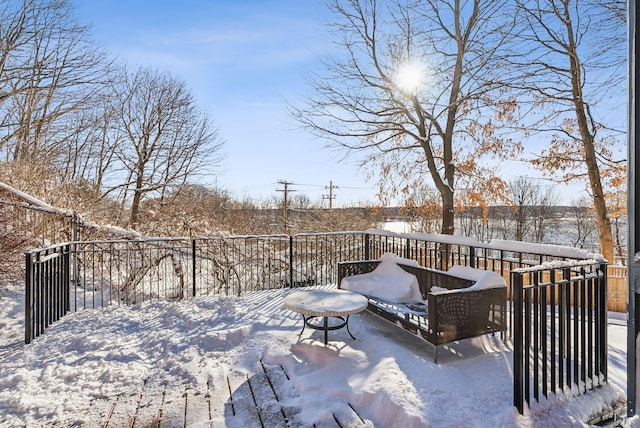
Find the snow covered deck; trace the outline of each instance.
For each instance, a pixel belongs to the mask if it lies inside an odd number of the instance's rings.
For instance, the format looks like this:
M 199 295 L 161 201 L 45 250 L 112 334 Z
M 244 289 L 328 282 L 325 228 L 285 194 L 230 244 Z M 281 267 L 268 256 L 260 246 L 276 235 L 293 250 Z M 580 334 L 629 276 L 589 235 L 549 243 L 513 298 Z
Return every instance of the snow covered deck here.
M 258 361 L 252 368 L 251 374 L 231 372 L 224 374 L 221 378 L 199 387 L 188 385 L 179 387 L 145 384 L 140 387 L 141 393 L 120 395 L 113 399 L 98 399 L 91 403 L 92 413 L 100 413 L 100 427 L 159 427 L 226 426 L 275 428 L 294 426 L 289 423 L 301 410 L 281 402 L 280 397 L 290 396 L 295 386 L 283 366 L 266 366 L 263 361 Z M 333 421 L 316 425 L 324 427 L 373 427 L 372 421 L 364 421 L 353 404 L 346 402 L 339 411 L 332 412 Z
M 5 325 L 0 336 L 0 347 L 11 351 L 0 355 L 0 426 L 143 426 L 156 423 L 160 426 L 292 427 L 401 426 L 410 428 L 428 426 L 573 426 L 603 411 L 610 404 L 623 398 L 626 372 L 626 329 L 623 319 L 610 320 L 610 383 L 585 396 L 575 397 L 570 392 L 551 398 L 519 416 L 513 406 L 512 350 L 497 337 L 486 336 L 462 341 L 440 353 L 440 365 L 433 364 L 433 347 L 389 323 L 365 314 L 353 315 L 349 325 L 357 339 L 352 341 L 346 330 L 337 330 L 327 346 L 322 343 L 322 332 L 313 330 L 298 337 L 302 321 L 299 315 L 285 309 L 282 301 L 292 290 L 282 289 L 248 293 L 240 297 L 203 296 L 178 302 L 154 301 L 128 307 L 112 307 L 76 312 L 65 317 L 30 344 L 10 347 L 11 340 L 22 341 L 21 295 L 4 296 L 0 320 Z

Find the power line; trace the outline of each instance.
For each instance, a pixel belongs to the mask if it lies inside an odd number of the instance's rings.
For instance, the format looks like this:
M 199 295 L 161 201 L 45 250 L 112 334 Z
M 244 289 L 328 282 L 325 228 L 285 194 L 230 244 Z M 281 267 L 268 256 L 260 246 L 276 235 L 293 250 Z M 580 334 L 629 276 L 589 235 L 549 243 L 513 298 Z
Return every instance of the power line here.
M 344 186 L 340 186 L 341 189 L 348 189 L 365 190 L 372 190 L 372 187 L 354 187 Z
M 310 184 L 296 183 L 296 186 L 311 187 L 322 188 L 326 188 L 326 186 L 313 184 Z

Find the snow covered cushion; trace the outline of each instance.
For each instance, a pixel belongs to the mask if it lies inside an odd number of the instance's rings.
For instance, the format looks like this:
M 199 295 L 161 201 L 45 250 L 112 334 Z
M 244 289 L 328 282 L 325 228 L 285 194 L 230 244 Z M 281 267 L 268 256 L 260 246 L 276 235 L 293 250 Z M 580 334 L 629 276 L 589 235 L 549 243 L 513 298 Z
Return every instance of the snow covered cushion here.
M 355 275 L 343 278 L 341 282 L 340 287 L 347 290 L 393 302 L 399 303 L 404 302 L 424 302 L 419 287 L 417 278 L 413 275 L 403 270 L 397 263 L 418 266 L 417 262 L 410 260 L 401 258 L 392 254 L 384 254 L 380 259 L 380 264 L 371 272 L 365 274 Z

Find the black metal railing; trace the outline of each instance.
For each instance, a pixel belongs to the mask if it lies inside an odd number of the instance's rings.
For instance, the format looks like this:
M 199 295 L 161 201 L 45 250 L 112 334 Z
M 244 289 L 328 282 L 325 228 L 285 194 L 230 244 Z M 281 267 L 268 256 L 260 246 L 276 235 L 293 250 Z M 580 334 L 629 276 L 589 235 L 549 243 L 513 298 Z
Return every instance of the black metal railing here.
M 152 300 L 178 300 L 199 295 L 239 295 L 245 292 L 277 288 L 327 284 L 336 281 L 338 262 L 364 258 L 364 235 L 359 232 L 340 233 L 288 235 L 246 236 L 188 239 L 187 238 L 74 242 L 32 251 L 26 254 L 26 285 L 27 289 L 25 339 L 27 343 L 44 332 L 45 328 L 68 312 L 113 305 L 129 305 Z
M 513 319 L 514 373 L 514 405 L 522 414 L 525 402 L 530 408 L 534 399 L 538 403 L 541 396 L 547 397 L 551 393 L 570 391 L 579 394 L 601 385 L 607 381 L 607 263 L 589 261 L 556 263 L 551 267 L 539 266 L 514 270 L 510 273 L 514 299 L 512 305 Z
M 546 254 L 530 254 L 532 244 L 522 245 L 523 251 L 517 251 L 512 243 L 501 245 L 479 243 L 472 238 L 422 234 L 416 235 L 371 230 L 364 232 L 349 232 L 314 234 L 222 237 L 210 238 L 165 238 L 138 240 L 115 240 L 74 242 L 30 252 L 27 261 L 28 287 L 33 287 L 32 281 L 45 282 L 38 287 L 48 287 L 49 276 L 36 275 L 39 258 L 59 249 L 68 247 L 68 291 L 70 311 L 114 305 L 128 305 L 156 299 L 172 300 L 211 294 L 238 295 L 244 292 L 275 288 L 320 285 L 334 282 L 337 277 L 337 263 L 345 261 L 378 259 L 385 251 L 418 261 L 422 266 L 447 270 L 455 263 L 500 272 L 508 281 L 511 270 L 551 260 L 564 259 L 551 251 Z M 36 311 L 41 303 L 29 302 L 31 312 Z M 35 331 L 29 323 L 26 331 Z
M 70 311 L 69 300 L 70 256 L 69 245 L 62 245 L 54 248 L 46 249 L 33 253 L 26 253 L 25 298 L 25 342 L 29 343 L 32 338 L 42 334 L 49 325 L 58 320 Z

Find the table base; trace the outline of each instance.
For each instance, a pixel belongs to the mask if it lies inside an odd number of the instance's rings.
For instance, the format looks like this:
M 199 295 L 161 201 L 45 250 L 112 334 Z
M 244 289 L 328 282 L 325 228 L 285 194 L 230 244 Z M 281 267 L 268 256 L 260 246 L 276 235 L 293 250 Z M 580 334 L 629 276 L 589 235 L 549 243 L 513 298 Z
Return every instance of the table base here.
M 350 331 L 348 325 L 349 315 L 345 316 L 322 316 L 323 321 L 322 325 L 313 324 L 310 321 L 315 318 L 320 318 L 321 316 L 307 316 L 303 315 L 303 328 L 299 336 L 304 332 L 305 327 L 307 327 L 318 330 L 324 330 L 324 343 L 326 346 L 328 339 L 328 330 L 337 330 L 346 327 L 347 331 L 352 339 L 356 339 Z M 342 321 L 340 324 L 329 326 L 328 323 L 328 317 L 340 319 Z

